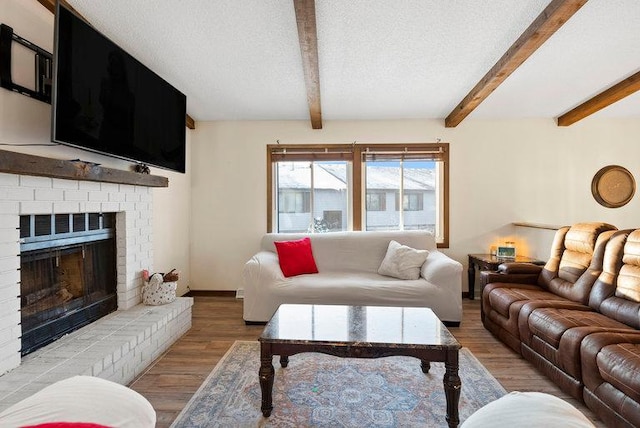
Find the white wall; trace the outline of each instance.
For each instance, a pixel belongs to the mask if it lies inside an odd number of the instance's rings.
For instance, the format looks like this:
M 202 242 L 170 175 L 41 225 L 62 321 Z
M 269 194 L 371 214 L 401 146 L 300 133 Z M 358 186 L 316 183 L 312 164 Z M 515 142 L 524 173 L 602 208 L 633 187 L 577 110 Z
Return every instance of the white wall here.
M 308 121 L 238 122 L 198 122 L 196 130 L 188 132 L 191 162 L 186 176 L 152 168 L 152 173 L 169 177 L 169 189 L 154 189 L 154 261 L 156 270 L 165 271 L 174 267 L 182 272 L 181 293 L 189 285 L 196 290 L 233 290 L 240 287 L 242 265 L 257 250 L 260 237 L 266 230 L 266 146 L 279 140 L 283 143 L 417 142 L 433 142 L 437 137 L 451 144 L 450 248 L 445 252 L 466 264 L 466 253 L 486 252 L 492 243 L 515 238 L 517 244 L 534 249 L 533 244 L 523 241 L 511 223 L 521 221 L 551 224 L 569 224 L 581 221 L 607 221 L 621 228 L 639 226 L 640 200 L 638 195 L 625 207 L 610 210 L 597 204 L 590 195 L 591 179 L 598 169 L 609 164 L 621 164 L 639 178 L 640 170 L 640 120 L 609 120 L 588 118 L 568 128 L 558 128 L 552 120 L 479 121 L 468 118 L 456 128 L 445 129 L 442 122 L 429 120 L 350 122 L 325 121 L 323 130 L 312 130 Z M 0 143 L 20 144 L 47 143 L 50 139 L 50 105 L 0 88 Z M 13 27 L 16 33 L 48 50 L 52 51 L 53 15 L 35 0 L 0 0 L 2 22 Z M 49 147 L 0 147 L 6 149 L 63 159 L 81 158 L 115 168 L 128 169 L 131 163 L 62 146 Z
M 180 273 L 177 294 L 184 295 L 188 290 L 191 281 L 190 264 L 191 207 L 191 190 L 190 139 L 190 130 L 187 128 L 187 161 L 185 174 L 159 169 L 152 168 L 152 174 L 168 177 L 169 181 L 169 188 L 153 188 L 153 229 L 154 263 L 156 271 L 165 273 L 174 268 Z
M 260 239 L 266 230 L 266 144 L 284 143 L 413 142 L 433 142 L 437 137 L 450 144 L 450 248 L 445 252 L 466 265 L 467 253 L 488 252 L 490 245 L 514 239 L 522 253 L 547 258 L 550 231 L 517 231 L 512 222 L 528 222 L 563 225 L 584 221 L 607 221 L 621 228 L 640 227 L 640 194 L 623 208 L 611 209 L 600 206 L 590 194 L 592 176 L 604 165 L 620 164 L 640 178 L 640 119 L 611 120 L 588 118 L 567 128 L 557 127 L 553 120 L 535 120 L 481 121 L 468 118 L 454 129 L 444 128 L 443 121 L 427 120 L 349 122 L 325 121 L 322 130 L 312 130 L 308 121 L 230 122 L 199 122 L 192 136 L 192 241 L 191 288 L 197 290 L 232 290 L 241 286 L 242 266 L 258 248 Z
M 190 217 L 190 166 L 187 162 L 187 175 L 155 168 L 151 168 L 151 173 L 169 178 L 169 187 L 153 189 L 154 205 L 153 220 L 154 250 L 154 266 L 148 268 L 164 272 L 176 267 L 181 273 L 178 292 L 183 295 L 190 281 L 189 255 Z M 46 144 L 50 142 L 51 106 L 43 102 L 0 88 L 0 149 L 27 153 L 59 159 L 79 159 L 99 163 L 106 167 L 129 170 L 133 163 L 59 145 L 45 147 L 31 146 L 14 146 L 29 144 Z M 46 50 L 52 53 L 53 47 L 53 15 L 35 0 L 0 0 L 0 15 L 3 23 L 12 27 L 15 33 Z M 15 81 L 24 84 L 29 82 L 34 71 L 31 64 L 18 64 L 12 72 Z M 191 131 L 187 130 L 188 160 Z

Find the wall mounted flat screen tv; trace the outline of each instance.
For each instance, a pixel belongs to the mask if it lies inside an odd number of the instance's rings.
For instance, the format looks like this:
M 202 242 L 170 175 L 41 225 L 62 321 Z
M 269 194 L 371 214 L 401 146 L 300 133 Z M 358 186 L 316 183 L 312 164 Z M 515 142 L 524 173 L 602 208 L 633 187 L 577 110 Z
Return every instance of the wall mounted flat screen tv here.
M 52 106 L 52 141 L 63 144 L 144 164 L 181 172 L 185 172 L 185 139 L 186 97 L 178 90 L 58 2 L 56 14 L 54 58 L 54 76 Z

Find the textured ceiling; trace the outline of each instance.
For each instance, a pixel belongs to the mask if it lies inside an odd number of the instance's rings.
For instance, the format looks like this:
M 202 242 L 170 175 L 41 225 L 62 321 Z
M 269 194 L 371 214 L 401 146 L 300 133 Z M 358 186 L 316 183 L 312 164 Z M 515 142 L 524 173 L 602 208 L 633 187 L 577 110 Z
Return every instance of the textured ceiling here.
M 548 4 L 551 0 L 316 0 L 319 65 L 323 120 L 423 118 L 444 119 Z M 196 120 L 244 120 L 309 119 L 309 112 L 292 0 L 67 0 L 74 8 L 103 33 L 187 95 L 189 115 Z M 472 113 L 469 118 L 555 118 L 640 69 L 640 0 L 590 0 Z M 589 117 L 640 117 L 640 91 Z

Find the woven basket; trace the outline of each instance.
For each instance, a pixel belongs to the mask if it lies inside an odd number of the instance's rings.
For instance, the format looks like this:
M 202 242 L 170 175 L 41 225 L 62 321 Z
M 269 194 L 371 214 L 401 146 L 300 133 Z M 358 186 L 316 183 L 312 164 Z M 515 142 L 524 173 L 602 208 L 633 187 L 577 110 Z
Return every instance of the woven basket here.
M 174 282 L 179 280 L 179 273 L 174 269 L 171 270 L 171 271 L 163 276 L 163 281 L 166 282 Z

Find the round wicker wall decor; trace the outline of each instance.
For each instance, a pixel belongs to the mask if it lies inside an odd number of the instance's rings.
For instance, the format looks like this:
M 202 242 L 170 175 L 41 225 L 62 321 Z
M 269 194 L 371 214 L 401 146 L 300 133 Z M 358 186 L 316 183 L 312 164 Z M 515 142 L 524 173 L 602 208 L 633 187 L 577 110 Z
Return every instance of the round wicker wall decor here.
M 595 175 L 592 181 L 591 188 L 593 196 L 598 203 L 609 208 L 617 208 L 626 205 L 633 197 L 636 189 L 636 185 L 634 177 L 628 170 L 621 166 L 615 165 L 609 165 L 599 170 Z

